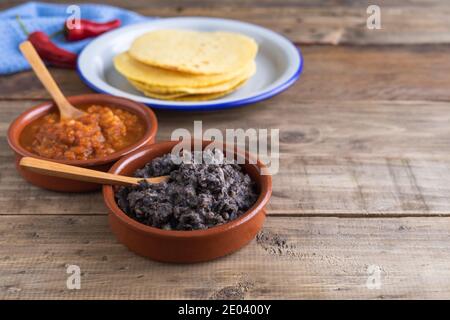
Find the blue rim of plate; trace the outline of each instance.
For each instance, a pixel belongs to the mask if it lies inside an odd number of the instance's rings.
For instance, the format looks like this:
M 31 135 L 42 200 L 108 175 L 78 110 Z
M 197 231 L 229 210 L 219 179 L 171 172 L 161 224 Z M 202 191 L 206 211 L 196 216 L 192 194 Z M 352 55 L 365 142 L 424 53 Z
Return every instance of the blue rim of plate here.
M 246 98 L 228 102 L 216 103 L 212 102 L 207 104 L 199 105 L 192 104 L 192 105 L 176 105 L 159 104 L 156 102 L 149 103 L 138 101 L 136 101 L 154 109 L 163 110 L 188 111 L 210 111 L 228 109 L 239 107 L 263 101 L 268 99 L 286 90 L 298 80 L 303 70 L 303 57 L 300 48 L 295 45 L 292 41 L 288 40 L 296 50 L 299 57 L 299 64 L 295 73 L 287 80 L 283 83 L 269 91 L 261 93 L 257 95 Z M 111 93 L 101 89 L 94 84 L 85 77 L 80 70 L 79 59 L 77 59 L 77 73 L 85 84 L 96 92 L 111 95 Z M 283 35 L 279 35 L 286 39 Z

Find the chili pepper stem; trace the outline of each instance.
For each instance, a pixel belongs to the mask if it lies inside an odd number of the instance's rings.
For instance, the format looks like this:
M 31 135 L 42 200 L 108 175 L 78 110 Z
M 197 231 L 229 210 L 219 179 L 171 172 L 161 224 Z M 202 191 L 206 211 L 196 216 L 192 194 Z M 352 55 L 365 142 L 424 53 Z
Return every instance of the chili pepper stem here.
M 16 15 L 16 20 L 17 20 L 20 27 L 27 37 L 29 34 L 29 32 L 26 27 L 22 20 L 20 19 L 20 15 Z
M 54 32 L 48 36 L 51 38 L 55 38 L 53 37 L 60 35 L 58 34 L 63 34 L 64 32 L 64 30 L 59 30 L 55 32 Z

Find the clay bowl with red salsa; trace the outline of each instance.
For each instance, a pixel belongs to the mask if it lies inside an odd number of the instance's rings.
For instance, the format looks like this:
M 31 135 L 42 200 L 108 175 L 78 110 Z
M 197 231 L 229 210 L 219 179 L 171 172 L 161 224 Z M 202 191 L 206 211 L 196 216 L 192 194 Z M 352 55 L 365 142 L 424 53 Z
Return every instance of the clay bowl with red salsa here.
M 49 190 L 67 192 L 85 192 L 100 189 L 100 185 L 92 183 L 47 176 L 32 172 L 19 166 L 20 159 L 25 156 L 34 157 L 96 170 L 107 171 L 119 159 L 143 146 L 154 143 L 158 126 L 156 117 L 153 111 L 145 105 L 123 98 L 100 94 L 88 94 L 68 97 L 69 102 L 86 113 L 81 118 L 60 122 L 58 110 L 53 101 L 43 103 L 24 112 L 11 123 L 8 132 L 8 143 L 16 155 L 16 167 L 18 171 L 26 180 L 35 185 Z

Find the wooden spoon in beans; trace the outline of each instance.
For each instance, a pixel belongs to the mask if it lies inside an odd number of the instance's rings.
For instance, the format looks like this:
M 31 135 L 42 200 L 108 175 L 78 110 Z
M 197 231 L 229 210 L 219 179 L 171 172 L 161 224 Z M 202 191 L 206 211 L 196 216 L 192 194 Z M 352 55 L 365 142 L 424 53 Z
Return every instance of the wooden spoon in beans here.
M 149 178 L 138 178 L 119 175 L 93 170 L 54 162 L 30 157 L 23 157 L 20 162 L 20 166 L 24 167 L 31 171 L 46 175 L 83 181 L 102 184 L 121 185 L 137 185 L 140 181 L 145 180 L 150 183 L 160 183 L 168 180 L 169 176 L 164 176 Z

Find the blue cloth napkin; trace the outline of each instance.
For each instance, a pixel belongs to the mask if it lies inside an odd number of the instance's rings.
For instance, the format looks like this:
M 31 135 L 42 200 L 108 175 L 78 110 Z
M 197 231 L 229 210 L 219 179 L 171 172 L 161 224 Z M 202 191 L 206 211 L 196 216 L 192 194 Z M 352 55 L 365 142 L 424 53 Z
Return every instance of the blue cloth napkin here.
M 19 44 L 27 38 L 17 22 L 16 16 L 19 15 L 29 32 L 40 30 L 50 35 L 62 29 L 66 19 L 70 17 L 71 13 L 66 12 L 68 5 L 54 4 L 35 2 L 29 2 L 6 10 L 0 13 L 0 75 L 9 74 L 29 69 L 30 67 L 18 48 Z M 94 4 L 79 4 L 82 19 L 92 20 L 98 22 L 104 22 L 119 18 L 122 22 L 122 26 L 145 21 L 149 18 L 130 11 L 119 8 L 106 5 Z M 59 34 L 52 39 L 57 45 L 75 53 L 81 52 L 79 51 L 95 38 L 86 39 L 74 42 L 69 42 L 65 41 L 63 34 Z

